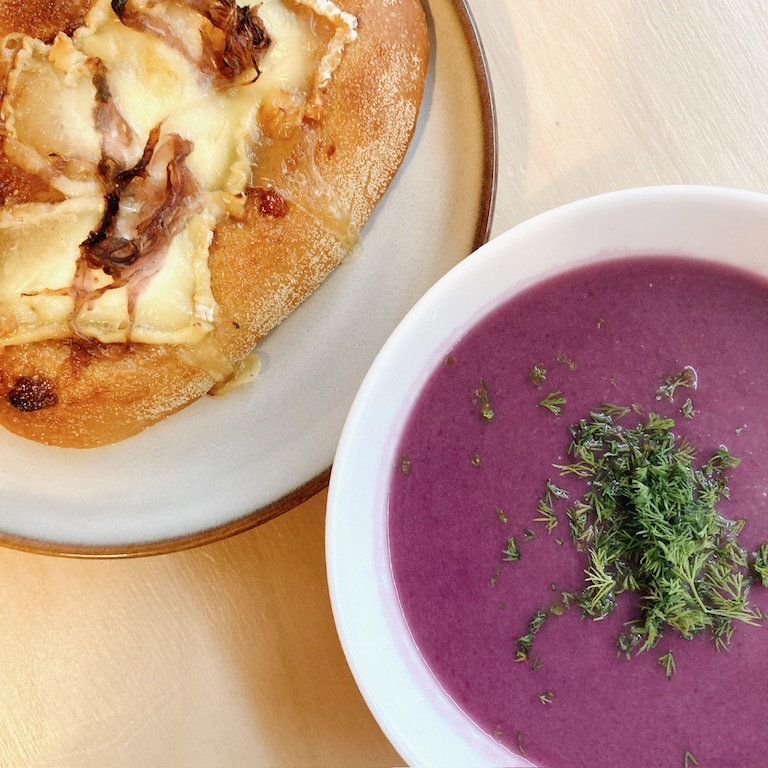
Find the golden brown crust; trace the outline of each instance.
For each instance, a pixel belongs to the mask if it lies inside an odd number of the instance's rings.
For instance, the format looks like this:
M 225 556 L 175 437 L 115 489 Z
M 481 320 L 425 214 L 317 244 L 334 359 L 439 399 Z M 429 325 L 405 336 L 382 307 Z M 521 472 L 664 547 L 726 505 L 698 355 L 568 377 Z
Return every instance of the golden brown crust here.
M 358 17 L 358 39 L 347 48 L 326 95 L 326 104 L 320 122 L 306 120 L 296 135 L 264 151 L 278 153 L 281 162 L 255 169 L 244 220 L 226 219 L 219 223 L 210 254 L 212 289 L 222 314 L 213 332 L 195 349 L 161 345 L 104 345 L 68 340 L 7 347 L 0 352 L 0 423 L 20 435 L 49 444 L 78 447 L 102 446 L 128 437 L 189 404 L 210 390 L 216 380 L 194 361 L 209 357 L 213 348 L 235 366 L 336 268 L 401 164 L 415 127 L 428 59 L 426 23 L 419 0 L 341 0 L 342 8 Z M 31 398 L 48 393 L 44 408 L 28 408 L 20 394 Z M 67 21 L 54 14 L 56 23 L 66 28 Z M 8 21 L 0 14 L 0 33 Z M 52 16 L 40 28 L 50 29 Z

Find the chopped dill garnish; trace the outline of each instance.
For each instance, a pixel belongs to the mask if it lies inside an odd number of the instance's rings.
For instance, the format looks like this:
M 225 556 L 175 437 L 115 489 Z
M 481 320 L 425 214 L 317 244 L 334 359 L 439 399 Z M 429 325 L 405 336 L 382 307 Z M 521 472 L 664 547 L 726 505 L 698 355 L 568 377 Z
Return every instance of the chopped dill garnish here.
M 557 354 L 557 360 L 566 364 L 571 371 L 575 371 L 578 365 L 563 352 L 562 351 Z
M 695 388 L 697 383 L 697 375 L 695 370 L 690 366 L 686 366 L 676 375 L 667 377 L 657 391 L 655 399 L 659 400 L 666 397 L 671 404 L 674 400 L 674 395 L 676 390 L 679 386 L 690 388 Z
M 526 634 L 516 639 L 517 650 L 515 656 L 515 661 L 520 662 L 529 659 L 534 637 L 542 627 L 547 618 L 548 614 L 542 610 L 538 610 L 529 621 Z
M 503 560 L 506 562 L 514 562 L 519 560 L 521 556 L 520 550 L 516 540 L 513 536 L 507 539 L 507 541 L 503 553 Z
M 553 415 L 559 415 L 564 404 L 566 404 L 566 400 L 560 391 L 556 390 L 549 393 L 545 398 L 538 402 L 538 406 L 548 409 Z
M 643 617 L 618 639 L 619 651 L 628 655 L 633 649 L 646 650 L 656 645 L 666 627 L 673 627 L 686 639 L 708 630 L 719 648 L 729 642 L 735 620 L 757 625 L 763 615 L 748 604 L 749 581 L 746 556 L 735 537 L 742 524 L 721 518 L 715 505 L 728 495 L 728 471 L 741 461 L 722 447 L 701 468 L 694 467 L 695 451 L 686 441 L 673 435 L 674 420 L 651 413 L 641 425 L 628 429 L 616 423 L 628 411 L 605 406 L 571 427 L 572 441 L 568 453 L 575 461 L 560 470 L 587 479 L 588 491 L 567 511 L 573 542 L 588 553 L 585 588 L 576 600 L 584 613 L 599 621 L 613 611 L 618 594 L 629 591 L 638 595 Z M 539 502 L 539 514 L 555 518 L 549 482 L 543 504 Z
M 692 400 L 689 396 L 680 408 L 680 411 L 685 419 L 691 419 L 699 412 L 694 409 Z
M 768 542 L 764 542 L 754 554 L 752 566 L 753 570 L 760 580 L 763 586 L 768 586 Z
M 411 462 L 407 456 L 403 455 L 401 461 L 400 467 L 403 474 L 408 475 L 410 474 Z
M 502 508 L 498 507 L 496 509 L 496 515 L 500 522 L 504 523 L 504 524 L 508 523 L 508 517 L 505 511 Z
M 541 703 L 547 705 L 551 703 L 555 697 L 554 691 L 548 690 L 543 693 L 538 695 L 537 699 L 538 698 Z
M 541 522 L 546 524 L 547 532 L 550 533 L 558 525 L 559 521 L 554 512 L 553 505 L 553 498 L 565 498 L 562 496 L 557 496 L 553 489 L 559 492 L 566 493 L 555 486 L 548 479 L 545 495 L 539 499 L 537 509 L 539 516 L 534 518 L 534 522 Z
M 548 479 L 546 485 L 546 489 L 548 493 L 551 493 L 554 498 L 559 499 L 567 499 L 569 494 L 567 490 L 561 488 L 552 483 L 551 479 Z
M 521 730 L 518 730 L 517 735 L 517 745 L 518 751 L 521 756 L 526 756 L 526 751 L 523 745 L 523 735 Z
M 535 531 L 531 530 L 530 528 L 526 528 L 523 532 L 523 539 L 526 541 L 537 539 L 538 537 Z
M 540 657 L 538 654 L 533 660 L 531 666 L 531 670 L 535 671 L 543 667 L 543 663 L 541 662 Z
M 683 763 L 684 768 L 689 768 L 692 766 L 698 766 L 699 764 L 698 760 L 694 756 L 690 751 L 686 750 L 684 754 L 684 758 Z
M 676 671 L 676 666 L 672 651 L 668 651 L 668 652 L 660 656 L 658 660 L 665 672 L 667 679 L 670 679 Z
M 494 416 L 494 412 L 490 402 L 487 384 L 484 379 L 481 379 L 479 385 L 475 391 L 474 395 L 473 402 L 478 410 L 481 417 L 488 421 L 492 420 Z
M 538 365 L 534 365 L 529 374 L 529 378 L 534 385 L 538 387 L 546 380 L 547 376 L 547 369 L 542 366 Z

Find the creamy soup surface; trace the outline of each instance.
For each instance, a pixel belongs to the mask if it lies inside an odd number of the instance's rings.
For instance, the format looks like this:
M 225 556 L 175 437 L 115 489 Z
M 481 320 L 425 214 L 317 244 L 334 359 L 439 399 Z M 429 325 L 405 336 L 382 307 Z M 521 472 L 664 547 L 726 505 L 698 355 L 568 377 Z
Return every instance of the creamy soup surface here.
M 742 462 L 730 471 L 730 497 L 716 507 L 726 519 L 747 518 L 738 540 L 749 554 L 768 539 L 768 419 L 764 418 L 768 383 L 768 281 L 704 261 L 670 257 L 615 260 L 565 273 L 512 298 L 468 332 L 445 357 L 416 397 L 398 448 L 389 494 L 389 543 L 392 568 L 402 609 L 418 647 L 440 684 L 480 727 L 537 765 L 552 768 L 639 766 L 746 768 L 766 765 L 764 726 L 768 716 L 765 682 L 768 665 L 768 622 L 752 626 L 737 622 L 727 651 L 717 649 L 708 632 L 687 640 L 669 628 L 653 649 L 619 655 L 616 642 L 627 621 L 639 616 L 636 595 L 622 594 L 614 611 L 601 621 L 584 618 L 572 599 L 561 615 L 550 615 L 536 635 L 530 659 L 516 662 L 516 644 L 535 612 L 583 590 L 586 553 L 575 549 L 564 512 L 569 502 L 554 506 L 560 523 L 548 533 L 536 510 L 549 479 L 569 492 L 571 501 L 585 491 L 584 481 L 562 476 L 553 465 L 568 464 L 569 428 L 602 403 L 636 406 L 623 423 L 635 427 L 652 411 L 675 419 L 674 433 L 688 438 L 702 464 L 722 445 Z M 671 401 L 656 394 L 663 381 L 687 368 L 695 370 L 695 386 L 678 387 Z M 749 594 L 750 605 L 768 613 L 768 590 L 756 580 Z M 507 562 L 502 555 L 510 536 L 519 544 L 520 560 Z M 538 404 L 554 391 L 561 394 L 558 414 Z M 671 650 L 675 662 L 672 674 L 658 660 Z M 547 371 L 544 379 L 531 376 L 535 365 Z

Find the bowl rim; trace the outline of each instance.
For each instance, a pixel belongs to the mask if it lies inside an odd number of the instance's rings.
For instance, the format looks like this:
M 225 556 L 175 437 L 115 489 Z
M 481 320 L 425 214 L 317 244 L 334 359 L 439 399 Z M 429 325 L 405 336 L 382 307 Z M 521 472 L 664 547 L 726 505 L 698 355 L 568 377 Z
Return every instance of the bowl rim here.
M 432 676 L 414 644 L 399 608 L 386 552 L 386 526 L 386 470 L 394 458 L 393 440 L 406 420 L 401 392 L 387 393 L 385 388 L 393 383 L 393 367 L 408 378 L 401 390 L 425 379 L 437 361 L 465 329 L 527 285 L 579 265 L 578 258 L 552 270 L 533 266 L 526 278 L 505 286 L 495 270 L 515 271 L 508 255 L 522 244 L 581 227 L 595 217 L 611 217 L 603 237 L 614 249 L 605 258 L 639 255 L 655 249 L 648 246 L 629 247 L 620 234 L 629 219 L 637 232 L 641 215 L 654 211 L 657 219 L 670 220 L 669 230 L 682 232 L 683 224 L 672 221 L 679 214 L 692 223 L 700 219 L 701 227 L 689 227 L 685 237 L 704 244 L 708 230 L 719 226 L 723 239 L 738 231 L 742 219 L 755 223 L 754 243 L 768 233 L 768 194 L 717 186 L 691 185 L 664 185 L 632 188 L 598 194 L 545 211 L 522 222 L 480 247 L 433 285 L 397 326 L 374 360 L 355 397 L 339 441 L 329 483 L 326 525 L 326 562 L 332 610 L 343 651 L 362 696 L 388 739 L 409 764 L 471 765 L 530 765 L 474 726 Z M 469 294 L 474 306 L 451 323 L 448 317 L 452 298 Z M 680 255 L 723 261 L 731 258 L 704 246 L 684 249 Z M 417 360 L 403 373 L 401 356 L 418 339 Z M 429 728 L 431 743 L 414 742 L 414 729 Z M 374 455 L 375 467 L 365 467 L 365 455 L 384 443 L 383 455 Z M 758 262 L 768 276 L 768 241 L 766 237 Z M 411 686 L 407 696 L 388 688 L 403 682 Z M 474 287 L 478 280 L 490 294 L 484 303 Z M 375 653 L 388 653 L 382 670 L 382 657 L 370 662 Z M 701 218 L 702 208 L 719 214 Z M 587 261 L 593 261 L 599 249 L 593 249 Z M 454 733 L 463 723 L 464 737 Z

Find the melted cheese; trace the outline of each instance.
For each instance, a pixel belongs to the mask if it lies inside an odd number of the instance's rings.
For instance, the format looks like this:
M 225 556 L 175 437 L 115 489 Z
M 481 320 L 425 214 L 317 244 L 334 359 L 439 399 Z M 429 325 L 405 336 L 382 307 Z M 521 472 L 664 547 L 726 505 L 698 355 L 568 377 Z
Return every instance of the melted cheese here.
M 194 65 L 201 52 L 201 15 L 181 4 L 131 0 L 173 30 L 173 39 L 124 25 L 113 12 L 110 0 L 97 0 L 84 23 L 70 38 L 60 34 L 51 46 L 25 36 L 16 48 L 0 109 L 5 150 L 12 162 L 41 175 L 68 198 L 64 203 L 8 206 L 0 211 L 0 344 L 6 345 L 79 334 L 103 341 L 195 345 L 212 329 L 218 309 L 210 288 L 208 251 L 219 216 L 241 211 L 244 190 L 251 177 L 251 148 L 263 131 L 274 138 L 290 136 L 313 108 L 339 61 L 344 44 L 354 38 L 354 19 L 326 0 L 246 0 L 256 8 L 272 41 L 260 63 L 261 76 L 253 82 L 221 89 Z M 194 144 L 185 162 L 203 194 L 204 211 L 191 217 L 185 229 L 172 239 L 158 269 L 132 274 L 127 283 L 115 282 L 102 270 L 88 267 L 81 258 L 80 245 L 101 223 L 104 189 L 97 172 L 105 145 L 97 122 L 97 68 L 105 74 L 108 91 L 121 120 L 120 136 L 129 165 L 138 163 L 153 130 L 160 126 L 160 138 L 175 133 Z M 324 17 L 336 31 L 329 40 L 318 37 L 314 14 Z
M 0 344 L 22 343 L 70 336 L 72 331 L 68 321 L 75 307 L 75 299 L 71 292 L 80 255 L 79 245 L 98 224 L 102 216 L 103 202 L 101 198 L 79 197 L 54 205 L 30 203 L 0 210 Z

